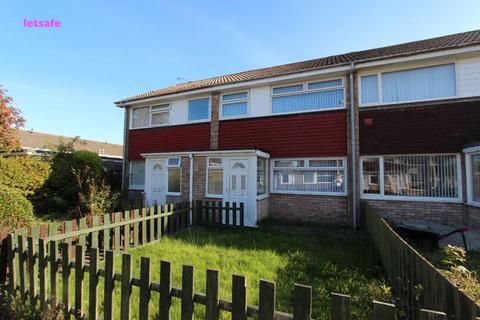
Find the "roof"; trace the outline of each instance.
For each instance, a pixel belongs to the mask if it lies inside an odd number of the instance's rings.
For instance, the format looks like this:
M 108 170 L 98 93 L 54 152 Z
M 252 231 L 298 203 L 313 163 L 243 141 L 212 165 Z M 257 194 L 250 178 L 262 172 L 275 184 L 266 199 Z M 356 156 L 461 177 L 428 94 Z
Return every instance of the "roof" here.
M 247 71 L 195 81 L 179 84 L 140 94 L 126 98 L 116 102 L 118 104 L 125 102 L 129 102 L 146 98 L 157 97 L 221 85 L 230 84 L 296 73 L 316 70 L 324 68 L 348 64 L 352 62 L 358 62 L 391 58 L 441 50 L 463 47 L 480 44 L 480 30 L 466 32 L 417 41 L 384 47 L 336 55 L 310 60 L 276 66 Z
M 73 138 L 69 137 L 44 133 L 22 130 L 18 130 L 16 134 L 22 149 L 50 149 L 60 143 L 60 142 L 67 143 Z M 78 139 L 74 144 L 74 148 L 78 150 L 85 150 L 93 152 L 103 156 L 123 157 L 123 147 L 122 145 L 105 142 L 81 139 Z

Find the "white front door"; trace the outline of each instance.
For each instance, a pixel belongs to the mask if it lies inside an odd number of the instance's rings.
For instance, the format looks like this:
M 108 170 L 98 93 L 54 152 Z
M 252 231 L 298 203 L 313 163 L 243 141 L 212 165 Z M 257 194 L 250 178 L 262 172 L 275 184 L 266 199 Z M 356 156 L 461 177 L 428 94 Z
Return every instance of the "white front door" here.
M 231 203 L 237 203 L 238 207 L 240 202 L 244 203 L 245 221 L 245 225 L 250 225 L 253 223 L 250 218 L 248 207 L 248 159 L 229 159 L 229 175 L 227 191 L 227 197 L 226 201 L 228 201 Z
M 151 163 L 151 171 L 150 169 L 151 174 L 149 198 L 149 205 L 154 205 L 156 204 L 161 205 L 165 204 L 166 187 L 165 163 L 165 159 L 159 160 L 152 160 Z

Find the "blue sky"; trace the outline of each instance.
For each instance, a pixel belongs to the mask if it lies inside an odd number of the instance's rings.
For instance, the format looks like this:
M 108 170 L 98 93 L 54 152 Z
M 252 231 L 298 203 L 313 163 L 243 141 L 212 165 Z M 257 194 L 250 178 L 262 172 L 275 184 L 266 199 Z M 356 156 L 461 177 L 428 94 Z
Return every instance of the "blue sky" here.
M 122 143 L 123 111 L 115 107 L 112 102 L 128 96 L 174 84 L 178 77 L 193 80 L 255 68 L 280 64 L 471 30 L 480 29 L 480 1 L 454 1 L 450 0 L 422 1 L 231 1 L 164 1 L 144 0 L 140 1 L 112 0 L 95 1 L 1 0 L 0 5 L 0 83 L 14 99 L 27 121 L 26 129 L 118 143 Z M 23 18 L 33 20 L 60 19 L 62 26 L 56 29 L 23 28 Z

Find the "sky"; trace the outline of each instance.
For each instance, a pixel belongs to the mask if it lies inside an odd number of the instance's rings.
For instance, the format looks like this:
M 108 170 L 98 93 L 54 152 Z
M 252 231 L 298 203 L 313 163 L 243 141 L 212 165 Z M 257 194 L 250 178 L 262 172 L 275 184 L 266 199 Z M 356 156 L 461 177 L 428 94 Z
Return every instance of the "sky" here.
M 394 44 L 449 34 L 480 29 L 480 1 L 441 0 L 367 1 L 282 1 L 218 1 L 104 0 L 100 1 L 48 0 L 0 0 L 0 84 L 13 99 L 27 121 L 25 128 L 31 130 L 122 144 L 123 134 L 123 110 L 114 106 L 113 102 L 129 96 L 175 84 L 179 79 L 196 80 L 236 72 Z M 24 20 L 58 20 L 62 25 L 57 28 L 24 28 Z

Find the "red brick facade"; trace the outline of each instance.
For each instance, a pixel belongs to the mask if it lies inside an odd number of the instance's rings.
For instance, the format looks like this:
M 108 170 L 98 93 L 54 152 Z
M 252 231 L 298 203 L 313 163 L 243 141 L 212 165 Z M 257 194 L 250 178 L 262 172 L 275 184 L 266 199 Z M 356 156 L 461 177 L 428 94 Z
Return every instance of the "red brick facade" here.
M 309 223 L 346 225 L 350 223 L 347 207 L 348 198 L 341 196 L 329 196 L 307 195 L 284 194 L 270 193 L 270 212 L 269 216 L 273 219 L 285 222 Z

